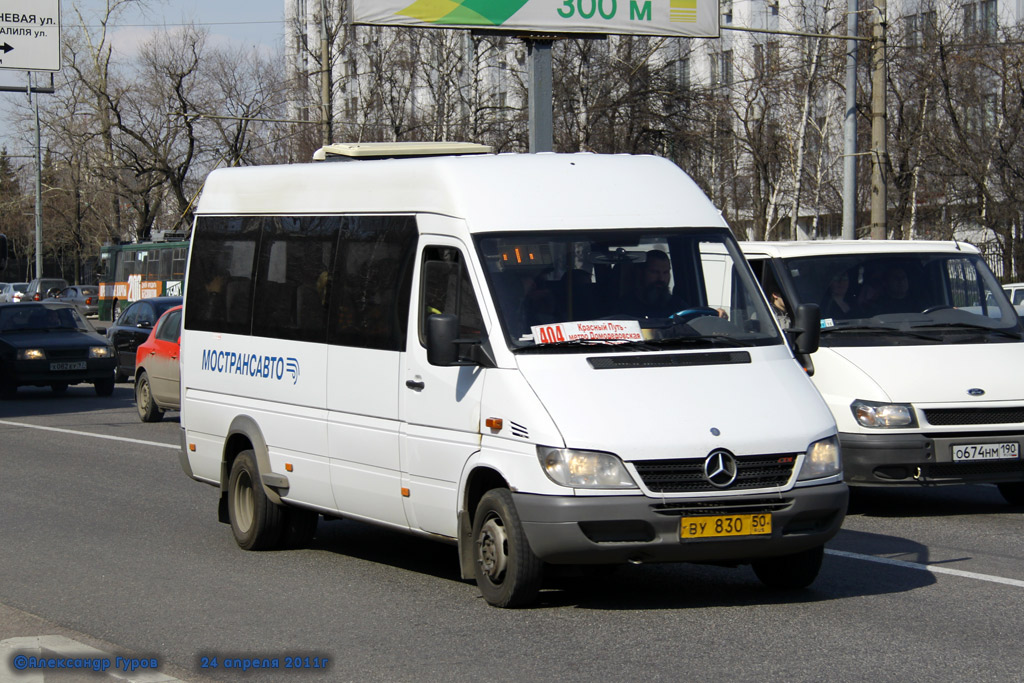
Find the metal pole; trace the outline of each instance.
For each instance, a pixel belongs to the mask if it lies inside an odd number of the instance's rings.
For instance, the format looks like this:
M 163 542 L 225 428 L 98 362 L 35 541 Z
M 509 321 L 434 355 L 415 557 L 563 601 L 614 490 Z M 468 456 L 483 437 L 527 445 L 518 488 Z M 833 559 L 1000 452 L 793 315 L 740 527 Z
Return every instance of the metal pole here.
M 42 231 L 42 200 L 41 196 L 42 178 L 41 134 L 40 130 L 39 97 L 37 93 L 34 98 L 36 145 L 36 159 L 37 163 L 36 174 L 35 215 L 35 278 L 43 278 Z M 32 100 L 32 73 L 29 71 L 29 95 Z
M 887 157 L 886 85 L 887 79 L 885 54 L 886 46 L 886 0 L 875 0 L 876 11 L 872 37 L 872 178 L 871 201 L 871 239 L 885 239 L 887 232 L 887 179 L 886 175 Z
M 529 70 L 528 97 L 529 125 L 529 153 L 553 151 L 553 112 L 551 40 L 527 39 Z
M 331 62 L 329 52 L 329 44 L 327 26 L 327 0 L 321 0 L 321 67 L 322 145 L 327 146 L 332 144 L 332 129 L 330 100 L 331 96 Z
M 844 159 L 842 239 L 856 239 L 857 161 L 857 132 L 856 109 L 857 71 L 857 58 L 858 40 L 847 40 L 846 104 L 846 110 L 844 122 Z M 858 28 L 858 0 L 848 0 L 848 20 L 847 35 L 854 36 Z

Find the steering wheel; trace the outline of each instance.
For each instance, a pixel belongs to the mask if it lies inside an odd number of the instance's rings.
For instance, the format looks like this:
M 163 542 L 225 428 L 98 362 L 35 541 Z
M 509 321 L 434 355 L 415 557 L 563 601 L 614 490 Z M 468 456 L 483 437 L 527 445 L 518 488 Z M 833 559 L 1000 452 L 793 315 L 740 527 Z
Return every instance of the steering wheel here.
M 947 305 L 936 305 L 927 308 L 922 311 L 922 314 L 930 314 L 939 310 L 950 309 L 954 307 Z
M 686 322 L 695 318 L 703 316 L 711 316 L 718 317 L 719 313 L 716 309 L 705 307 L 696 307 L 679 311 L 669 316 L 669 319 L 677 323 Z

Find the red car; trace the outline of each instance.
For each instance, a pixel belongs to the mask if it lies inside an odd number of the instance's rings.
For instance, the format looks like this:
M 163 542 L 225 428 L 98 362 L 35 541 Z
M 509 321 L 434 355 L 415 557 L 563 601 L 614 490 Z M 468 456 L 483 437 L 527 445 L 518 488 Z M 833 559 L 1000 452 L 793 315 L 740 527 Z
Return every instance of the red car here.
M 178 410 L 180 406 L 180 387 L 179 358 L 182 305 L 167 310 L 159 319 L 146 340 L 136 350 L 135 391 L 138 414 L 143 422 L 153 422 L 161 420 L 165 410 Z

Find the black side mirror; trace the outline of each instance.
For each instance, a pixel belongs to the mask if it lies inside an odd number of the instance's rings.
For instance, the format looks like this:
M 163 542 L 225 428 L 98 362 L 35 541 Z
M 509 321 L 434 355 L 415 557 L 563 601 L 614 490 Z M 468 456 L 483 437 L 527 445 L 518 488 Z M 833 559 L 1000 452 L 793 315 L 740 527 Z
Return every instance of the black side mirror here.
M 818 304 L 801 304 L 797 306 L 794 324 L 788 331 L 791 340 L 796 354 L 808 375 L 814 375 L 813 362 L 809 356 L 819 349 L 820 335 L 820 310 Z
M 427 319 L 426 337 L 427 341 L 427 354 L 428 362 L 432 365 L 445 367 L 456 365 L 458 361 L 458 347 L 455 340 L 458 338 L 459 326 L 458 318 L 454 315 L 448 314 L 432 314 Z

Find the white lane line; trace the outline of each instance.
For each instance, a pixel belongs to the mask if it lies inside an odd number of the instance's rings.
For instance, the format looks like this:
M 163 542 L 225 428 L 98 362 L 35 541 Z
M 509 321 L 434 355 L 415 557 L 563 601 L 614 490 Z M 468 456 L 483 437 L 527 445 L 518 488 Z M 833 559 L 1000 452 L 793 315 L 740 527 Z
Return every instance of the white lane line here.
M 74 435 L 126 442 L 131 443 L 178 450 L 180 447 L 179 445 L 148 441 L 122 437 L 66 429 L 22 423 L 12 421 L 0 420 L 0 425 L 19 427 L 49 431 Z
M 929 565 L 894 559 L 854 553 L 830 549 L 826 549 L 824 553 L 836 556 L 873 562 L 917 570 L 927 571 L 936 574 L 943 574 L 1024 588 L 1024 581 L 1002 577 L 955 569 L 941 566 Z

